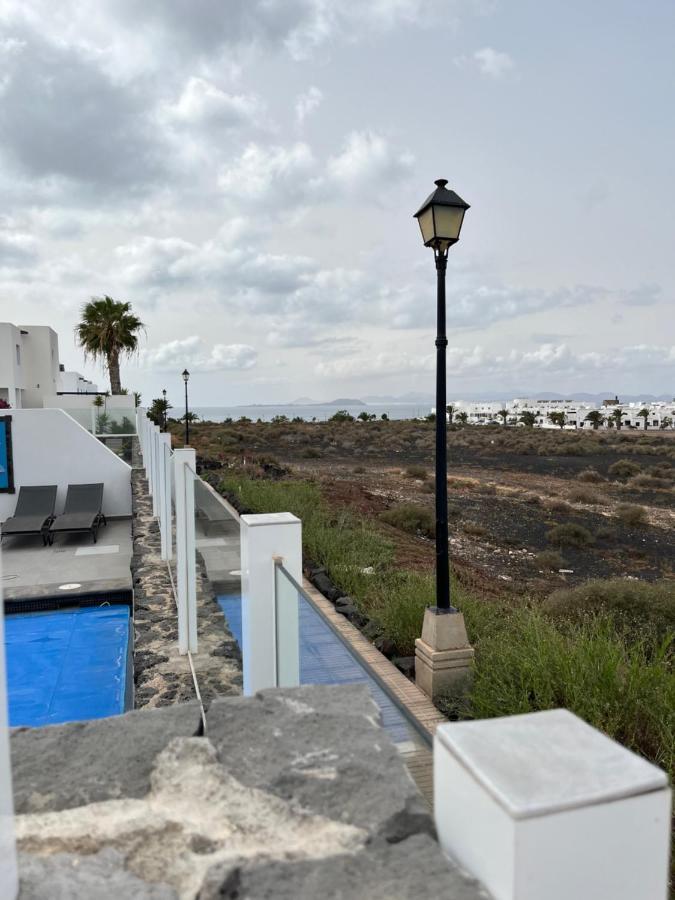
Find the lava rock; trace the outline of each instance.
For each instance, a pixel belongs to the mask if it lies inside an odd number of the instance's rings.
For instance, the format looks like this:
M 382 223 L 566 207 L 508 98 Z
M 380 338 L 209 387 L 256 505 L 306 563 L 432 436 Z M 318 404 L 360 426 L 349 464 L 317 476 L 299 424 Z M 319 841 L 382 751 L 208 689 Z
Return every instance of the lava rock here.
M 334 603 L 340 598 L 341 593 L 335 586 L 325 573 L 319 573 L 312 578 L 312 582 L 317 589 L 330 601 Z
M 392 641 L 385 636 L 381 636 L 374 641 L 374 646 L 386 657 L 390 658 L 394 655 L 395 647 Z
M 405 657 L 393 657 L 392 661 L 401 672 L 407 677 L 411 679 L 415 677 L 415 656 L 407 656 Z

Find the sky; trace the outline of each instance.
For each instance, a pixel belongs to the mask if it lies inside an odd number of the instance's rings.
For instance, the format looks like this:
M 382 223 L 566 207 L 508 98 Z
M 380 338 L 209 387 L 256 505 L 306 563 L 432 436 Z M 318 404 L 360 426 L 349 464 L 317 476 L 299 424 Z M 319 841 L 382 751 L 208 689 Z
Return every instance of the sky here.
M 448 395 L 546 391 L 672 394 L 675 389 L 675 115 L 675 4 L 666 0 L 268 0 L 0 0 L 0 321 L 50 325 L 59 333 L 62 362 L 104 384 L 105 373 L 84 361 L 72 335 L 81 307 L 90 297 L 105 294 L 130 302 L 146 326 L 137 356 L 123 366 L 123 383 L 149 401 L 164 388 L 178 403 L 187 366 L 194 405 L 226 405 L 434 391 L 435 273 L 432 252 L 423 246 L 413 214 L 441 177 L 471 205 L 448 263 Z

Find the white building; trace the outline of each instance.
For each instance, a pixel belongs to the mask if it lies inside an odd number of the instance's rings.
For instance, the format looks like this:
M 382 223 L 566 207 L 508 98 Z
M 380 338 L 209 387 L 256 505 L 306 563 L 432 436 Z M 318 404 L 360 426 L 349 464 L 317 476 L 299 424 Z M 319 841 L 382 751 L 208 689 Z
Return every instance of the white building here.
M 510 401 L 472 402 L 457 400 L 450 404 L 453 409 L 453 422 L 462 413 L 466 414 L 466 422 L 473 425 L 504 424 L 503 409 L 507 412 L 506 425 L 518 425 L 524 412 L 532 412 L 535 417 L 535 427 L 555 429 L 560 427 L 549 419 L 552 413 L 565 413 L 564 430 L 593 429 L 593 423 L 586 418 L 591 411 L 599 411 L 604 417 L 602 428 L 616 427 L 615 410 L 622 409 L 622 427 L 645 429 L 645 417 L 638 414 L 643 410 L 648 409 L 647 430 L 675 427 L 675 400 L 671 403 L 660 401 L 641 401 L 622 404 L 616 400 L 605 401 L 602 406 L 583 401 L 567 400 L 542 400 L 523 398 L 516 398 Z
M 49 326 L 18 326 L 8 323 L 0 323 L 0 398 L 14 408 L 42 408 L 46 398 L 66 393 L 97 393 L 97 387 L 76 372 L 66 372 L 59 362 L 58 335 Z

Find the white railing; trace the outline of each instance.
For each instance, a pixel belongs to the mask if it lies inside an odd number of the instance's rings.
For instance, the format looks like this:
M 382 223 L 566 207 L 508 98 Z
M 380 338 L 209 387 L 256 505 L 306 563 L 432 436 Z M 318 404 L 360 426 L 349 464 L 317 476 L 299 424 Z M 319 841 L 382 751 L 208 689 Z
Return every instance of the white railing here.
M 196 459 L 194 449 L 176 449 L 173 454 L 174 462 L 176 527 L 176 592 L 178 608 L 178 640 L 180 653 L 194 653 L 198 651 L 196 596 L 196 549 L 195 526 L 195 497 Z
M 148 419 L 146 409 L 138 408 L 137 413 L 137 432 L 154 515 L 159 521 L 161 556 L 169 565 L 173 557 L 174 523 L 175 523 L 176 572 L 175 588 L 178 620 L 179 652 L 183 654 L 196 652 L 198 648 L 196 601 L 196 562 L 194 485 L 196 476 L 196 464 L 195 451 L 190 449 L 171 450 L 171 435 L 164 433 Z

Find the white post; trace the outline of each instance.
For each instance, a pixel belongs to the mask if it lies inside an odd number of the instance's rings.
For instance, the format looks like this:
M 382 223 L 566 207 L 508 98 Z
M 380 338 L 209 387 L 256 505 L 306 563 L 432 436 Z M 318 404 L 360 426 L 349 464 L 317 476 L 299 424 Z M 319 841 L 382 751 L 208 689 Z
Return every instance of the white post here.
M 280 686 L 279 674 L 283 685 L 299 684 L 298 591 L 288 591 L 283 587 L 283 575 L 280 576 L 280 595 L 277 602 L 275 587 L 275 558 L 280 557 L 284 566 L 297 582 L 302 578 L 301 520 L 289 513 L 241 516 L 242 620 L 242 647 L 244 694 L 251 695 L 264 688 Z M 279 672 L 276 659 L 283 654 L 284 661 Z
M 0 577 L 0 896 L 12 900 L 18 896 L 18 880 L 13 813 L 13 804 L 7 704 L 4 630 L 2 590 L 2 581 Z M 0 560 L 0 575 L 1 577 L 1 558 Z
M 160 432 L 159 426 L 153 425 L 151 432 L 152 464 L 152 504 L 153 516 L 158 517 L 160 513 L 160 438 L 159 434 Z
M 671 794 L 666 773 L 607 737 L 565 709 L 547 711 L 504 718 L 443 724 L 436 731 L 434 742 L 434 810 L 439 841 L 444 852 L 483 884 L 495 900 L 638 900 L 667 900 L 671 810 Z
M 174 453 L 175 506 L 176 518 L 177 583 L 179 653 L 196 652 L 197 648 L 195 524 L 194 519 L 194 483 L 190 473 L 186 469 L 196 470 L 196 452 L 191 449 L 176 449 Z
M 146 477 L 149 484 L 150 478 L 150 457 L 149 432 L 151 423 L 146 414 L 144 418 L 143 427 L 144 436 L 143 443 L 143 461 Z
M 162 560 L 170 560 L 172 539 L 171 532 L 171 474 L 170 461 L 171 435 L 163 433 L 159 435 L 160 444 L 159 449 L 160 517 L 161 555 Z
M 137 437 L 141 451 L 143 451 L 143 437 L 142 418 L 144 414 L 144 411 L 142 407 L 136 407 L 136 431 Z

